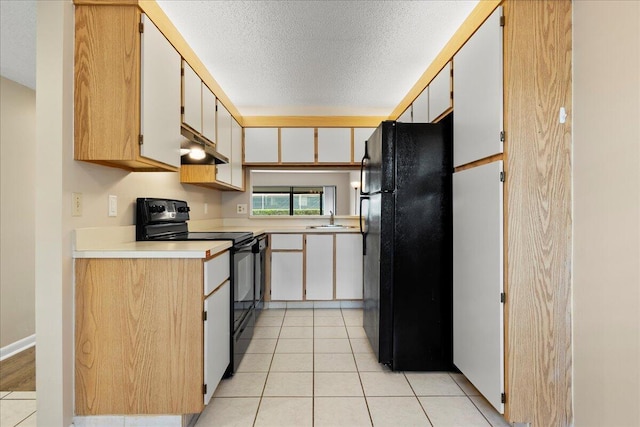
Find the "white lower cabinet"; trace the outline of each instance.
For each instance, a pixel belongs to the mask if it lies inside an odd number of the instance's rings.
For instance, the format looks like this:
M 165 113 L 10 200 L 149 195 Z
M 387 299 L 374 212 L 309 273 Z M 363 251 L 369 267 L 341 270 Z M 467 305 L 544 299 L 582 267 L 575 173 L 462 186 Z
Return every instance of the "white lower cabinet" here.
M 271 300 L 282 300 L 299 301 L 303 299 L 303 251 L 298 252 L 272 252 L 271 261 Z
M 271 253 L 271 301 L 286 301 L 359 300 L 363 299 L 362 250 L 362 239 L 360 234 L 350 233 L 311 233 L 307 234 L 274 234 L 270 235 Z
M 306 300 L 333 300 L 334 245 L 334 234 L 308 234 L 306 237 L 306 250 L 305 254 L 306 264 Z
M 363 268 L 362 237 L 360 234 L 336 234 L 335 257 L 336 262 L 335 289 L 335 299 L 340 299 L 357 300 L 363 298 Z
M 228 280 L 207 297 L 204 302 L 204 310 L 206 313 L 206 319 L 204 323 L 204 383 L 206 386 L 206 392 L 204 395 L 204 405 L 208 404 L 217 386 L 225 372 L 230 362 L 230 309 L 231 293 L 230 282 Z

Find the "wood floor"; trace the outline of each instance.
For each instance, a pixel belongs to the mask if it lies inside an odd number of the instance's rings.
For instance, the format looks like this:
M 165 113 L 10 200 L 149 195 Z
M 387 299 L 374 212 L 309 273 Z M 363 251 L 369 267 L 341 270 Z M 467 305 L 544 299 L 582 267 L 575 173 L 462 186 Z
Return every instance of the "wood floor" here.
M 35 391 L 35 346 L 0 362 L 0 391 Z

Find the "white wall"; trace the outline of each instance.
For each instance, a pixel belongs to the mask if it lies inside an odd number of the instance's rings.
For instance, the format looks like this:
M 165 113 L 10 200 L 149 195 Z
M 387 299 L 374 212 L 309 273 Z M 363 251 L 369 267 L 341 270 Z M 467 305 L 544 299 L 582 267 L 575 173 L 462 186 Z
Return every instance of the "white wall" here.
M 574 267 L 573 300 L 574 336 L 574 408 L 576 426 L 602 426 L 631 427 L 640 426 L 640 277 L 640 1 L 586 1 L 573 1 L 574 91 Z
M 0 147 L 1 171 L 0 186 L 0 222 L 1 226 L 0 271 L 0 347 L 6 347 L 35 333 L 35 246 L 34 233 L 35 197 L 35 164 L 33 160 L 35 153 L 35 91 L 3 77 L 0 80 L 0 120 L 1 126 Z
M 74 323 L 72 233 L 78 227 L 134 225 L 134 199 L 140 196 L 157 196 L 185 199 L 193 206 L 193 219 L 212 219 L 220 217 L 220 192 L 194 186 L 180 184 L 178 173 L 129 173 L 122 170 L 73 160 L 73 5 L 71 0 L 38 2 L 37 7 L 36 140 L 35 147 L 35 219 L 30 225 L 35 225 L 35 273 L 37 350 L 36 363 L 37 412 L 41 425 L 68 426 L 72 423 L 73 411 Z M 83 193 L 83 217 L 71 217 L 71 192 Z M 110 193 L 119 197 L 118 217 L 107 217 L 107 197 Z M 203 205 L 206 201 L 210 212 L 204 216 Z

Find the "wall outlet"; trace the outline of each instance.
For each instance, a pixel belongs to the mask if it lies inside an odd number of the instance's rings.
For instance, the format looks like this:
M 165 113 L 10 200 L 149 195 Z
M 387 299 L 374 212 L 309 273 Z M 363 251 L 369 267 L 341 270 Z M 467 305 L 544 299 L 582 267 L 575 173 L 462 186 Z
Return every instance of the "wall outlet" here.
M 109 195 L 108 198 L 108 216 L 111 217 L 116 217 L 117 215 L 117 196 L 115 195 Z
M 247 204 L 237 204 L 237 213 L 240 214 L 246 214 L 247 212 Z
M 82 216 L 82 193 L 72 193 L 72 216 L 74 217 L 78 217 Z

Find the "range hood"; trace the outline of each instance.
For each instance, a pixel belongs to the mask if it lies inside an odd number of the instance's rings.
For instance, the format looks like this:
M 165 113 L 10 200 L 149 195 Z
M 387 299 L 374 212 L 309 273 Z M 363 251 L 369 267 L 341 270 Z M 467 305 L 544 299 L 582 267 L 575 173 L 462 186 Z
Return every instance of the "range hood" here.
M 186 138 L 181 144 L 181 164 L 200 164 L 204 165 L 219 164 L 225 164 L 229 163 L 229 159 L 225 156 L 217 152 L 211 143 L 201 137 L 185 126 L 181 126 L 181 135 Z

